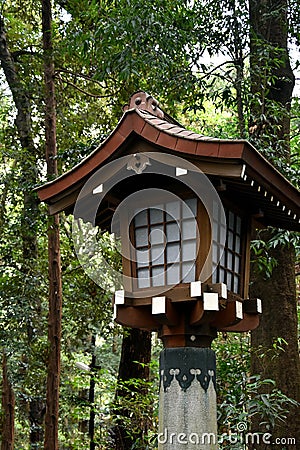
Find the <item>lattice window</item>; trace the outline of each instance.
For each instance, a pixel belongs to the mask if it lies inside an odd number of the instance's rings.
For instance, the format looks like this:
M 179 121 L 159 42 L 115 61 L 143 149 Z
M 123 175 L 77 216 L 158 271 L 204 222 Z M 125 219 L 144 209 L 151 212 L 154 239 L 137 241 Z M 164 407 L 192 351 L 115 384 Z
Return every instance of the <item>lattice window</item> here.
M 180 283 L 187 283 L 195 280 L 196 272 L 196 263 L 197 251 L 199 244 L 199 234 L 197 231 L 197 199 L 189 199 L 185 201 L 176 201 L 163 204 L 152 207 L 137 213 L 133 221 L 134 231 L 134 246 L 136 250 L 136 275 L 138 288 L 144 288 L 167 285 L 174 285 Z
M 222 282 L 226 284 L 228 289 L 233 292 L 239 294 L 241 287 L 242 254 L 241 231 L 242 233 L 242 220 L 240 216 L 229 210 L 225 210 L 226 216 L 227 226 L 226 230 L 217 226 L 219 219 L 220 212 L 216 204 L 213 213 L 213 219 L 214 223 L 213 230 L 213 254 L 212 258 L 213 264 L 213 271 L 212 282 Z M 224 250 L 218 245 L 220 233 L 226 233 L 226 241 Z

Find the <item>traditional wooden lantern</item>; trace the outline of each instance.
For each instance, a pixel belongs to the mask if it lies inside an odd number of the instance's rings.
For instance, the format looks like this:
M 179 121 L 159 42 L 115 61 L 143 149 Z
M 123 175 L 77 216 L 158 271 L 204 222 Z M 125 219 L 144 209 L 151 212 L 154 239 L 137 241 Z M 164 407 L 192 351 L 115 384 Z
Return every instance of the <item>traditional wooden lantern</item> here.
M 114 233 L 121 243 L 123 273 L 117 275 L 123 287 L 116 290 L 114 300 L 115 317 L 118 323 L 131 327 L 158 331 L 165 347 L 161 357 L 161 404 L 160 431 L 178 434 L 179 430 L 188 437 L 192 432 L 200 438 L 204 434 L 216 435 L 215 404 L 215 361 L 210 346 L 218 331 L 247 331 L 258 327 L 262 301 L 248 298 L 251 228 L 270 225 L 291 230 L 300 230 L 299 192 L 246 141 L 208 138 L 187 130 L 161 110 L 155 100 L 144 92 L 137 92 L 132 96 L 118 125 L 108 138 L 89 156 L 67 173 L 37 189 L 40 200 L 48 203 L 52 214 L 63 211 L 74 214 L 74 218 Z M 169 403 L 179 410 L 189 401 L 193 411 L 175 421 Z M 173 448 L 167 437 L 159 448 Z M 175 448 L 189 448 L 184 441 Z M 203 419 L 194 419 L 197 410 Z M 215 448 L 210 441 L 207 448 Z

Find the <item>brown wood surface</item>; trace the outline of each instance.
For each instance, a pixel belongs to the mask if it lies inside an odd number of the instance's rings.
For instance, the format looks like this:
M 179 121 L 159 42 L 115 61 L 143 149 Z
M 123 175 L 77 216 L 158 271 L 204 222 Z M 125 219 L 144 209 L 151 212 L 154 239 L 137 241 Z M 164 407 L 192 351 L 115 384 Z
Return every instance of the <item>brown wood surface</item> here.
M 203 318 L 204 313 L 203 302 L 202 300 L 198 300 L 193 306 L 190 316 L 190 324 L 194 326 L 199 325 Z
M 163 325 L 176 326 L 180 321 L 179 313 L 178 311 L 172 303 L 170 299 L 166 298 L 166 309 L 165 313 L 161 314 L 153 314 L 153 318 L 160 324 Z
M 149 308 L 141 307 L 137 308 L 137 307 L 118 305 L 117 310 L 116 322 L 124 326 L 145 330 L 154 331 L 158 329 L 159 325 L 155 318 L 151 313 L 151 309 Z
M 48 261 L 49 283 L 49 303 L 48 326 L 48 342 L 49 346 L 48 355 L 47 380 L 46 408 L 45 421 L 45 431 L 44 450 L 58 450 L 59 446 L 58 439 L 59 392 L 60 382 L 61 358 L 60 354 L 61 348 L 62 293 L 61 267 L 60 246 L 59 223 L 59 216 L 57 214 L 48 217 Z M 54 71 L 52 36 L 51 30 L 52 24 L 51 0 L 42 0 L 42 19 L 44 62 L 45 94 L 45 114 L 46 146 L 47 176 L 50 177 L 57 175 L 57 168 L 56 125 Z
M 241 319 L 236 318 L 236 302 L 232 301 L 228 302 L 227 301 L 226 307 L 216 313 L 215 318 L 211 323 L 211 326 L 219 330 L 223 329 L 225 327 L 236 325 Z
M 244 318 L 238 323 L 234 325 L 222 327 L 221 326 L 218 330 L 222 332 L 246 332 L 251 331 L 257 328 L 259 324 L 259 315 L 249 314 L 244 313 Z

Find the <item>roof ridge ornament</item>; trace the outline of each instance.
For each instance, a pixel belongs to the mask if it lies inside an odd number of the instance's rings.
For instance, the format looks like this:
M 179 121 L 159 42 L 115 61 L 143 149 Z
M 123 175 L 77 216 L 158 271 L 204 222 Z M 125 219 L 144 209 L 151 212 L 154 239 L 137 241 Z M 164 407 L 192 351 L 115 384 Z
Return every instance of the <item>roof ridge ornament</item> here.
M 146 111 L 162 119 L 164 118 L 164 113 L 158 106 L 159 104 L 157 100 L 155 99 L 150 95 L 143 91 L 137 91 L 130 97 L 129 102 L 128 104 L 124 105 L 123 110 L 124 112 L 131 109 L 137 109 Z

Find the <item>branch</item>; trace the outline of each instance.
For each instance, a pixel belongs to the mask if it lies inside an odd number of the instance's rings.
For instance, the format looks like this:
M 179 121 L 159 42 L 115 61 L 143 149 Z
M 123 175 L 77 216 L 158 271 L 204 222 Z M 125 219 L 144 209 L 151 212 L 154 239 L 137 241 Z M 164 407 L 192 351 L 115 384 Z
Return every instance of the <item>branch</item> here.
M 218 76 L 223 76 L 221 77 L 229 81 L 232 81 L 230 77 L 227 77 L 223 74 L 213 73 L 215 72 L 219 69 L 226 65 L 230 66 L 231 64 L 235 69 L 237 66 L 237 61 L 233 60 L 227 60 L 215 66 L 210 70 L 207 72 L 203 71 L 197 73 L 202 73 L 204 74 L 200 77 L 200 81 L 201 80 L 211 75 Z M 244 60 L 249 56 L 246 53 L 242 59 L 243 60 Z M 192 63 L 198 67 L 202 65 L 198 63 L 197 63 Z
M 105 86 L 102 85 L 100 81 L 93 79 L 91 76 L 80 73 L 73 72 L 69 70 L 62 68 L 55 71 L 55 75 L 61 73 L 65 73 L 73 76 L 74 77 L 78 77 L 92 82 L 99 85 L 99 86 L 103 88 L 107 88 L 107 84 L 105 82 Z
M 77 90 L 85 95 L 89 96 L 93 98 L 109 98 L 115 96 L 116 92 L 108 94 L 98 95 L 100 94 L 94 94 L 90 92 L 88 92 L 81 88 L 77 86 L 73 83 L 71 81 L 65 80 L 59 75 L 59 78 L 61 82 L 65 82 L 66 84 L 71 86 L 75 88 Z
M 32 51 L 26 50 L 21 50 L 12 52 L 11 53 L 12 58 L 16 61 L 17 60 L 19 56 L 27 55 L 32 56 L 37 56 L 41 58 L 42 58 L 42 55 L 40 53 Z

